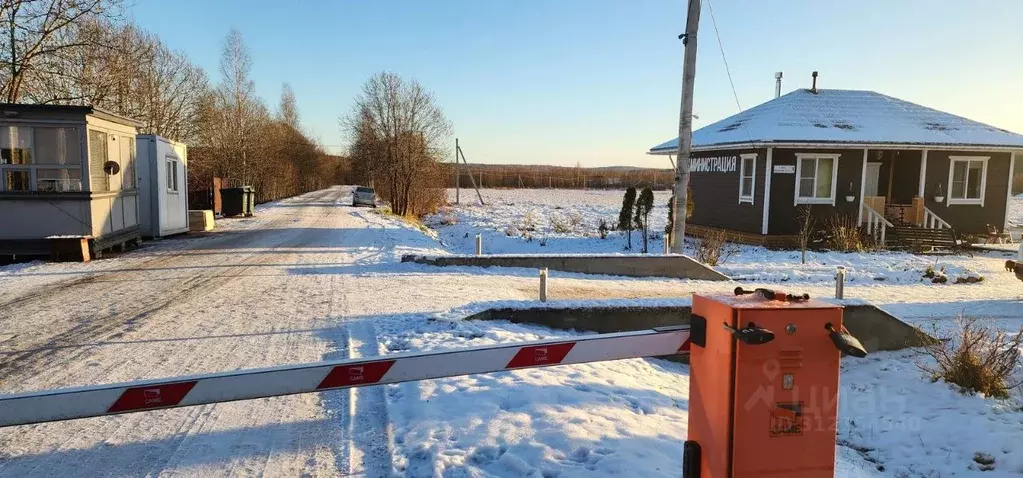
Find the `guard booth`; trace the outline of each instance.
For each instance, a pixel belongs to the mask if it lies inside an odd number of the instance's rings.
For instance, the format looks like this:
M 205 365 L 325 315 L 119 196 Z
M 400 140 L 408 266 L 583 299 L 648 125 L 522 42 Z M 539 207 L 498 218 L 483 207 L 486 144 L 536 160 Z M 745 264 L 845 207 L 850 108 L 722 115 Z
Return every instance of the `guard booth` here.
M 684 478 L 739 478 L 772 476 L 798 478 L 834 477 L 840 364 L 840 354 L 867 355 L 858 341 L 843 331 L 841 306 L 802 297 L 784 296 L 764 297 L 774 292 L 761 290 L 751 295 L 694 297 L 692 310 L 688 439 L 684 449 Z

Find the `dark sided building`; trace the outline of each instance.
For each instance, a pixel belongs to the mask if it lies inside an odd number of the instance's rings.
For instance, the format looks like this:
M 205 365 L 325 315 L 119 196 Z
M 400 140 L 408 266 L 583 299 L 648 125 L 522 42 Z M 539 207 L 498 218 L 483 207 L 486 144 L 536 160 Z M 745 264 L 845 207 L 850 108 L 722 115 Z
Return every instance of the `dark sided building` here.
M 690 182 L 696 210 L 688 222 L 700 228 L 726 229 L 747 242 L 784 243 L 798 232 L 798 210 L 805 204 L 821 225 L 840 214 L 875 231 L 893 227 L 934 229 L 951 228 L 959 234 L 987 233 L 988 226 L 1007 227 L 1007 211 L 1015 157 L 1023 157 L 1022 135 L 870 91 L 799 89 L 693 132 Z M 677 153 L 677 138 L 651 148 L 650 155 L 673 155 Z

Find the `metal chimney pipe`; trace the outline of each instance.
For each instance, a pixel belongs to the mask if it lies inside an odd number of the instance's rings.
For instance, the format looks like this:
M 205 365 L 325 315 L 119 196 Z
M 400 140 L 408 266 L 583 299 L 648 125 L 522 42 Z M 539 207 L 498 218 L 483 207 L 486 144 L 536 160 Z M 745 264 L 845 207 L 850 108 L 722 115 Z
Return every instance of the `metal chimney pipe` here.
M 818 71 L 813 71 L 812 74 L 812 84 L 811 93 L 816 94 L 818 93 L 816 86 L 817 79 L 818 75 Z
M 781 92 L 783 72 L 780 71 L 775 73 L 776 84 L 775 87 L 775 98 L 781 97 Z

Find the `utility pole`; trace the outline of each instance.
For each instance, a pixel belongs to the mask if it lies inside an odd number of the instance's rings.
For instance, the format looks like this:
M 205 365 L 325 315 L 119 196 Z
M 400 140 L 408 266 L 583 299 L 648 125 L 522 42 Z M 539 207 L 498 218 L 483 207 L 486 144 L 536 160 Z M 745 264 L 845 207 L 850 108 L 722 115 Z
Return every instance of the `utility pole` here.
M 462 162 L 466 165 L 467 173 L 469 179 L 477 193 L 480 205 L 485 205 L 480 192 L 473 175 L 471 171 L 468 166 L 468 163 L 464 155 L 464 152 L 459 148 L 461 147 L 456 146 L 456 151 L 461 157 Z M 481 180 L 482 178 L 482 172 L 481 174 Z
M 678 152 L 674 185 L 674 226 L 670 236 L 672 253 L 679 254 L 684 253 L 684 243 L 686 219 L 687 189 L 690 177 L 690 162 L 692 146 L 692 116 L 697 46 L 697 35 L 699 23 L 701 0 L 689 0 L 685 33 L 680 37 L 685 47 L 684 52 L 683 82 L 678 141 Z
M 455 159 L 455 175 L 456 197 L 456 204 L 460 204 L 460 173 L 459 150 L 459 145 L 458 138 L 456 138 Z

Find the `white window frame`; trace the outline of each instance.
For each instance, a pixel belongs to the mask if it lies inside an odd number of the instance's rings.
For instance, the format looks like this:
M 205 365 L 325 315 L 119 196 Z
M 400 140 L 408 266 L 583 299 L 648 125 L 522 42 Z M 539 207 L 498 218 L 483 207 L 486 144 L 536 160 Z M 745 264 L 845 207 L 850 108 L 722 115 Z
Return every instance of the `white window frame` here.
M 984 199 L 986 195 L 986 184 L 988 169 L 988 161 L 991 156 L 949 156 L 949 172 L 947 186 L 947 205 L 975 205 L 984 206 Z M 982 174 L 980 186 L 980 198 L 956 198 L 952 196 L 953 187 L 954 167 L 957 162 L 974 162 L 977 161 L 982 162 Z M 966 185 L 964 184 L 963 194 L 966 195 Z M 965 172 L 969 175 L 969 166 Z M 966 181 L 968 185 L 968 175 Z
M 824 204 L 834 206 L 836 201 L 837 178 L 839 167 L 840 154 L 830 153 L 796 153 L 796 165 L 794 191 L 794 205 L 807 204 Z M 815 174 L 814 177 L 814 186 L 813 190 L 816 191 L 818 159 L 833 159 L 830 197 L 826 198 L 808 197 L 800 197 L 799 192 L 802 164 L 804 159 L 814 159 Z
M 85 169 L 82 164 L 82 157 L 75 158 L 78 164 L 44 164 L 39 162 L 38 151 L 39 153 L 37 130 L 61 128 L 71 129 L 76 133 L 74 138 L 69 139 L 80 143 L 79 126 L 55 126 L 43 125 L 39 126 L 13 123 L 15 124 L 0 124 L 0 128 L 8 128 L 7 135 L 11 134 L 9 128 L 14 127 L 24 131 L 29 137 L 29 145 L 28 149 L 31 153 L 31 162 L 27 164 L 0 164 L 0 192 L 16 192 L 20 193 L 44 191 L 49 192 L 70 192 L 74 193 L 81 192 L 84 188 L 84 177 Z M 39 188 L 37 172 L 42 170 L 68 170 L 77 171 L 80 177 L 77 184 L 77 188 L 73 187 L 65 190 L 53 191 L 48 191 Z M 3 173 L 10 170 L 29 172 L 30 182 L 28 190 L 7 190 L 6 185 L 6 179 Z
M 165 165 L 166 169 L 165 172 L 168 180 L 167 189 L 167 193 L 178 194 L 180 187 L 177 174 L 179 161 L 177 157 L 173 155 L 165 155 Z
M 752 205 L 755 204 L 756 176 L 756 160 L 758 155 L 755 153 L 745 153 L 740 155 L 739 168 L 739 194 L 738 203 L 740 204 L 747 203 Z M 750 160 L 753 164 L 751 176 L 744 176 L 746 160 Z M 750 190 L 744 195 L 743 188 L 744 181 L 747 177 L 751 179 L 751 186 Z

